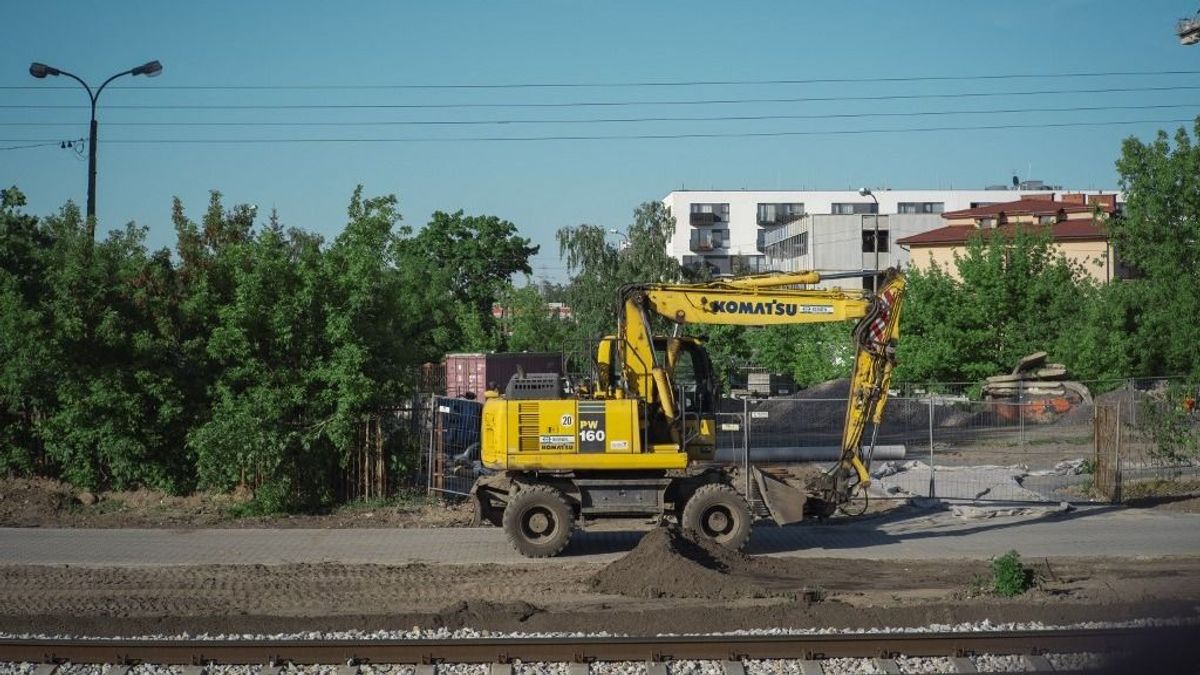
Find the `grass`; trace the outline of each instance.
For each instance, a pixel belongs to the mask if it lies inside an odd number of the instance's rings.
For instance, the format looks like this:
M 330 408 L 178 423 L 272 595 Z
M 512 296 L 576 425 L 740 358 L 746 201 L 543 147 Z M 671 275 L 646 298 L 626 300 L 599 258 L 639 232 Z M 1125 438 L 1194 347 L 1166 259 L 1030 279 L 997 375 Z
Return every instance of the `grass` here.
M 991 591 L 997 595 L 1004 597 L 1015 597 L 1024 593 L 1036 585 L 1036 575 L 1033 570 L 1021 561 L 1019 553 L 1013 549 L 1008 552 L 991 560 L 990 566 L 992 577 Z
M 1191 494 L 1200 491 L 1200 481 L 1185 479 L 1175 479 L 1158 478 L 1151 480 L 1122 483 L 1122 500 L 1133 500 L 1153 497 L 1176 496 Z
M 965 595 L 970 598 L 988 595 L 994 595 L 1009 598 L 1018 596 L 1035 587 L 1039 581 L 1038 576 L 1033 569 L 1022 562 L 1017 551 L 1012 550 L 991 560 L 988 575 L 976 573 L 967 585 Z

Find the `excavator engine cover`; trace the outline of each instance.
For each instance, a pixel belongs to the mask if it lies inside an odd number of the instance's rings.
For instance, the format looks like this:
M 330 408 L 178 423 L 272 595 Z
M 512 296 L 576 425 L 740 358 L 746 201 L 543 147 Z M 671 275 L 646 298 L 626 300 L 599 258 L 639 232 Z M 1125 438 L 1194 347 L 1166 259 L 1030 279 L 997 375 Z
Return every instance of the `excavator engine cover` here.
M 804 519 L 805 505 L 807 497 L 804 492 L 772 475 L 752 466 L 751 471 L 753 480 L 773 520 L 780 526 L 799 522 Z

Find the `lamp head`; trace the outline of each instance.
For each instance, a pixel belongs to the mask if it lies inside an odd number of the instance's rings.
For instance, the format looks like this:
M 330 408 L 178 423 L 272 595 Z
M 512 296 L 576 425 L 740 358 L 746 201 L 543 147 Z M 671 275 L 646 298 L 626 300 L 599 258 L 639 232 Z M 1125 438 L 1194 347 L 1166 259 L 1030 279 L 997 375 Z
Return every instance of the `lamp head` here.
M 865 187 L 861 187 L 858 191 L 859 195 L 864 197 L 867 196 L 871 196 L 873 193 L 869 188 Z
M 32 76 L 39 79 L 43 79 L 48 76 L 57 76 L 62 73 L 57 69 L 42 63 L 34 62 L 29 66 L 29 71 Z
M 159 61 L 154 60 L 132 69 L 131 74 L 135 76 L 140 75 L 144 75 L 147 77 L 155 77 L 161 74 L 163 67 Z

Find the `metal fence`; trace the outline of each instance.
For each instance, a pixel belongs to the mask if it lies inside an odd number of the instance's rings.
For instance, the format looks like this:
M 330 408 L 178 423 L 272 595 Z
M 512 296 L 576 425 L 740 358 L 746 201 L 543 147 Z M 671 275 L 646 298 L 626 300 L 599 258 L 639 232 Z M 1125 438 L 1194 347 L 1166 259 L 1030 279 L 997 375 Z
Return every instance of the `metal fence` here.
M 1168 501 L 1200 493 L 1200 462 L 1195 451 L 1200 444 L 1200 408 L 1196 407 L 1194 394 L 1187 405 L 1164 390 L 1130 390 L 1125 396 L 1098 406 L 1096 428 L 1096 479 L 1094 487 L 1096 493 L 1115 502 Z
M 1061 400 L 981 401 L 943 394 L 907 395 L 890 399 L 877 433 L 868 425 L 863 445 L 876 444 L 872 463 L 873 497 L 901 499 L 916 496 L 930 496 L 954 502 L 1088 502 L 1157 495 L 1184 495 L 1200 491 L 1200 472 L 1193 455 L 1164 453 L 1149 424 L 1159 424 L 1166 401 L 1155 390 L 1124 386 L 1091 402 L 1070 404 Z M 740 465 L 745 458 L 756 464 L 811 462 L 824 466 L 837 460 L 846 406 L 845 383 L 810 389 L 790 398 L 723 400 L 717 419 L 717 460 Z M 432 494 L 467 495 L 479 468 L 480 401 L 428 396 L 424 409 L 419 470 L 412 475 Z M 1200 412 L 1173 427 L 1200 434 Z

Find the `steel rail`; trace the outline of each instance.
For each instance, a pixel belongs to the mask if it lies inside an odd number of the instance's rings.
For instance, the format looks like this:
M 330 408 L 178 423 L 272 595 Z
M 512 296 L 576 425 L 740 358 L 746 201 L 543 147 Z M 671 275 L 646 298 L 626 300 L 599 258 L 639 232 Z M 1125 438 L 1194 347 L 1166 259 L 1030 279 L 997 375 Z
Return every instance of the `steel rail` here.
M 862 633 L 842 634 L 528 638 L 345 640 L 229 640 L 183 639 L 153 640 L 112 638 L 72 639 L 0 639 L 0 660 L 14 662 L 194 665 L 217 664 L 355 664 L 510 663 L 515 660 L 560 662 L 710 660 L 864 658 L 893 658 L 897 656 L 965 656 L 975 654 L 1040 654 L 1044 653 L 1138 651 L 1151 644 L 1185 646 L 1195 637 L 1195 626 L 1005 631 Z

